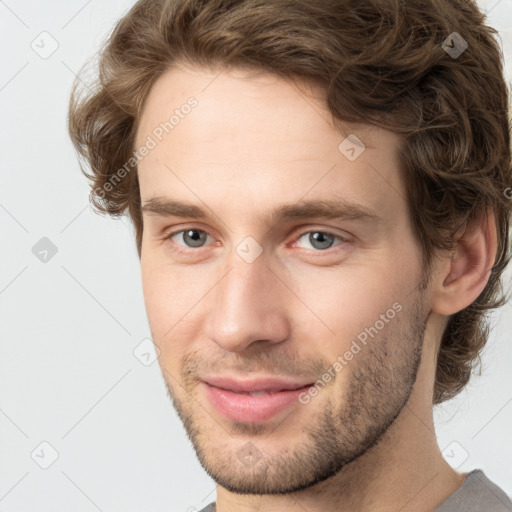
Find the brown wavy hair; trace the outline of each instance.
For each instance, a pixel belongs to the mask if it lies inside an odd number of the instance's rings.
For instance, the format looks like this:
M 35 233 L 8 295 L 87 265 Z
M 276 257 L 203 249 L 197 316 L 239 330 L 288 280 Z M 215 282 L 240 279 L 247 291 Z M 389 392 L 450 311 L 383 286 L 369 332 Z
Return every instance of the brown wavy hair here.
M 133 158 L 135 136 L 145 99 L 156 80 L 179 59 L 199 66 L 252 68 L 274 73 L 300 83 L 313 82 L 323 85 L 329 109 L 335 120 L 373 124 L 403 136 L 399 156 L 414 232 L 420 245 L 427 275 L 437 251 L 451 250 L 457 228 L 493 210 L 498 234 L 498 250 L 486 288 L 470 306 L 451 316 L 440 343 L 433 397 L 435 405 L 456 395 L 465 386 L 487 340 L 490 328 L 487 311 L 505 304 L 500 276 L 510 260 L 509 244 L 511 167 L 509 93 L 503 75 L 503 58 L 496 31 L 485 24 L 485 17 L 472 0 L 231 0 L 140 0 L 119 20 L 99 53 L 99 72 L 94 74 L 94 87 L 85 87 L 81 77 L 75 81 L 70 101 L 69 132 L 91 186 L 90 200 L 96 211 L 118 217 L 127 211 L 135 227 L 137 249 L 140 257 L 143 225 L 136 163 Z M 467 49 L 456 58 L 445 51 L 446 40 L 451 47 L 455 31 L 467 42 Z

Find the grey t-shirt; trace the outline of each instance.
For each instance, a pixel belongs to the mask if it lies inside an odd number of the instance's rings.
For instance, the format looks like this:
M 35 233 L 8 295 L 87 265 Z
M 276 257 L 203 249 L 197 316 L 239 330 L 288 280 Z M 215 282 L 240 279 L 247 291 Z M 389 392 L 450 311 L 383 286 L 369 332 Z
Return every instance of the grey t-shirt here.
M 446 500 L 437 508 L 435 512 L 512 512 L 512 503 L 510 499 L 503 490 L 486 477 L 482 470 L 475 469 L 468 474 L 462 486 L 458 489 Z M 199 512 L 216 512 L 216 508 L 215 503 L 211 503 Z

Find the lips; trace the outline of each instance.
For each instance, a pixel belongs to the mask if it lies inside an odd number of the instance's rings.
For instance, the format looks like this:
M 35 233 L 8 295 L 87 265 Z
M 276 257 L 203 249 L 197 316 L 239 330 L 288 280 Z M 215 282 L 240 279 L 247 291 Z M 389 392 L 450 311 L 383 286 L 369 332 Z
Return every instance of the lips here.
M 201 387 L 207 399 L 216 411 L 225 418 L 244 423 L 260 423 L 268 421 L 280 413 L 298 404 L 300 394 L 306 391 L 312 384 L 272 377 L 257 378 L 242 380 L 236 380 L 232 378 L 209 377 L 201 382 Z
M 212 386 L 237 393 L 254 394 L 267 394 L 276 393 L 282 391 L 295 390 L 313 384 L 310 382 L 301 382 L 272 377 L 265 377 L 242 380 L 238 380 L 226 377 L 209 377 L 202 380 Z

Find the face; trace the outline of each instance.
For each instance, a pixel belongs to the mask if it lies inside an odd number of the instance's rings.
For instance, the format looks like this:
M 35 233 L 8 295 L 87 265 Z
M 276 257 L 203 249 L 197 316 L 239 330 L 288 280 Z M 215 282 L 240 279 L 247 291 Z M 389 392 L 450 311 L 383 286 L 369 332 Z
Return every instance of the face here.
M 401 412 L 415 385 L 427 317 L 419 250 L 412 233 L 397 157 L 400 139 L 391 132 L 367 125 L 344 125 L 344 133 L 334 127 L 319 88 L 298 86 L 273 75 L 197 68 L 181 65 L 167 71 L 154 85 L 147 100 L 138 129 L 136 145 L 141 148 L 151 138 L 156 142 L 138 166 L 144 224 L 141 255 L 142 279 L 148 319 L 169 393 L 203 467 L 220 485 L 233 492 L 249 494 L 286 493 L 309 487 L 351 467 L 349 463 L 363 456 L 382 436 Z M 175 113 L 172 131 L 165 123 Z

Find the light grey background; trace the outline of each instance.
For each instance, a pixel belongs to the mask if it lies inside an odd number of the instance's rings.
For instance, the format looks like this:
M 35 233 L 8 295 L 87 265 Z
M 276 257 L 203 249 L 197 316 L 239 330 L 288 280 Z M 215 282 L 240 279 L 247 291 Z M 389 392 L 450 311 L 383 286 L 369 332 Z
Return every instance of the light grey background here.
M 0 30 L 2 46 L 0 77 L 1 132 L 0 143 L 0 230 L 2 234 L 0 276 L 0 512 L 117 511 L 194 511 L 215 499 L 215 484 L 203 471 L 167 396 L 157 361 L 146 367 L 132 352 L 150 334 L 145 312 L 133 231 L 126 217 L 117 221 L 94 214 L 88 206 L 88 185 L 81 173 L 66 132 L 67 103 L 74 75 L 99 46 L 117 20 L 133 3 L 127 0 L 53 0 L 47 3 L 33 0 L 0 0 Z M 512 306 L 508 304 L 494 316 L 497 324 L 484 355 L 483 371 L 461 396 L 435 411 L 439 443 L 450 463 L 460 471 L 480 468 L 508 493 L 512 494 L 512 367 Z M 512 78 L 512 0 L 480 0 L 479 5 L 489 13 L 489 23 L 500 30 L 507 63 L 507 76 Z M 43 263 L 32 251 L 35 245 L 45 236 L 58 250 Z M 58 43 L 58 48 L 51 56 L 43 55 Z

